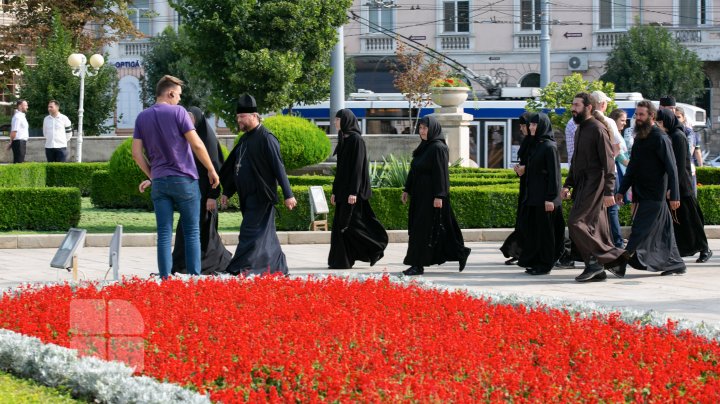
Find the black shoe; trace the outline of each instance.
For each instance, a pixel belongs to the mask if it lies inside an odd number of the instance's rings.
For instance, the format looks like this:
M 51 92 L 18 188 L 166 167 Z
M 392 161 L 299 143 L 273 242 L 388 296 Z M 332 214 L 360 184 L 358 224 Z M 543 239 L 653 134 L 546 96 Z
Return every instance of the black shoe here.
M 604 268 L 615 276 L 619 278 L 623 278 L 625 276 L 627 264 L 629 259 L 629 255 L 625 252 L 614 260 L 604 265 Z
M 601 265 L 595 264 L 593 265 L 587 265 L 584 270 L 580 275 L 575 278 L 576 281 L 581 282 L 587 282 L 593 280 L 597 276 L 604 273 L 604 269 Z M 605 277 L 606 279 L 606 274 Z
M 463 272 L 464 268 L 465 269 L 468 257 L 469 256 L 465 256 L 465 257 L 460 259 L 459 262 L 459 272 Z
M 525 272 L 529 274 L 530 275 L 545 275 L 550 273 L 551 269 L 540 268 L 536 267 L 530 267 L 532 268 L 527 268 Z
M 512 265 L 516 264 L 516 263 L 518 259 L 516 258 L 510 258 L 503 263 L 506 265 Z
M 599 282 L 604 281 L 607 279 L 607 275 L 605 272 L 601 272 L 601 273 L 595 276 L 586 282 Z
M 375 265 L 378 261 L 384 257 L 384 252 L 380 252 L 376 258 L 370 260 L 370 265 L 371 267 Z
M 708 250 L 701 252 L 698 259 L 697 258 L 696 263 L 704 263 L 708 261 L 713 255 L 713 253 L 712 251 L 708 249 Z
M 571 269 L 575 268 L 574 261 L 569 257 L 562 256 L 554 265 L 556 268 L 567 269 Z
M 421 266 L 412 266 L 401 273 L 403 273 L 403 275 L 409 276 L 422 275 L 424 272 L 424 268 Z
M 681 275 L 686 273 L 686 268 L 684 267 L 682 268 L 674 269 L 661 272 L 661 276 L 677 275 Z

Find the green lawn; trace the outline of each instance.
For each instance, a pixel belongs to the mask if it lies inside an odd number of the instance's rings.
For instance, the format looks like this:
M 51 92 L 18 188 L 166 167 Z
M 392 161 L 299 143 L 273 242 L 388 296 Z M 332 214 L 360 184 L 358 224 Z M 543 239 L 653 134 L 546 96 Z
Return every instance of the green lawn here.
M 59 389 L 43 386 L 33 381 L 18 378 L 11 374 L 0 372 L 0 403 L 16 404 L 19 403 L 46 403 L 50 404 L 57 403 L 75 403 L 86 402 L 73 399 L 71 395 L 67 392 Z

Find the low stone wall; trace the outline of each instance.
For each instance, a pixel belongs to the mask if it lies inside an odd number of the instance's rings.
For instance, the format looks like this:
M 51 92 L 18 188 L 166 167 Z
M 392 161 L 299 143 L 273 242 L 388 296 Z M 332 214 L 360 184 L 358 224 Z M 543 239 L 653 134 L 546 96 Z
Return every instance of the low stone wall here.
M 364 137 L 367 147 L 369 159 L 373 161 L 382 161 L 383 156 L 387 157 L 391 154 L 398 156 L 410 156 L 415 147 L 419 144 L 419 137 L 410 135 L 365 135 Z M 83 162 L 103 162 L 108 161 L 114 151 L 128 136 L 102 136 L 98 137 L 84 137 L 83 142 Z M 34 137 L 28 140 L 26 155 L 26 162 L 46 162 L 44 146 L 45 142 L 44 138 Z M 9 143 L 9 137 L 0 137 L 0 163 L 12 163 L 12 151 L 5 148 Z M 77 149 L 76 138 L 72 138 L 69 143 L 69 161 L 76 161 L 76 153 Z M 235 136 L 230 135 L 218 136 L 220 143 L 231 149 L 234 142 Z M 329 135 L 333 150 L 337 142 L 337 136 Z M 328 162 L 335 162 L 334 157 L 329 157 Z

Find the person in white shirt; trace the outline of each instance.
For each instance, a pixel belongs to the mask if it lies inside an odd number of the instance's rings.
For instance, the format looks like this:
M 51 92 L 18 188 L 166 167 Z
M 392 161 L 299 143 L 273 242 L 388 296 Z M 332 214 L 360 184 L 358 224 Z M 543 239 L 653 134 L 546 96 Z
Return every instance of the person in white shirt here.
M 7 148 L 13 150 L 13 163 L 23 163 L 25 159 L 26 148 L 26 144 L 29 137 L 29 125 L 25 114 L 28 109 L 28 104 L 26 100 L 20 99 L 16 103 L 16 110 L 11 120 L 10 143 Z
M 43 125 L 43 135 L 46 139 L 45 146 L 45 153 L 48 162 L 66 162 L 68 154 L 67 151 L 67 144 L 72 135 L 72 125 L 68 117 L 60 112 L 60 106 L 59 102 L 55 100 L 51 100 L 48 104 L 48 111 L 49 115 L 44 118 Z

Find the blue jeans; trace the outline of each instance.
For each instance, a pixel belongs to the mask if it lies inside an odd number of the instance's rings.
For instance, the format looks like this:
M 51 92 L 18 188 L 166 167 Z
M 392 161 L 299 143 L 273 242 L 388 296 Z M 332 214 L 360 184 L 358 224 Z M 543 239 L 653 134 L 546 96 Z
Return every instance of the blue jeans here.
M 607 208 L 607 214 L 610 227 L 612 240 L 615 247 L 622 248 L 623 246 L 623 239 L 620 226 L 618 213 L 619 207 L 617 204 Z
M 152 187 L 151 196 L 154 204 L 157 226 L 157 257 L 160 276 L 164 279 L 170 275 L 172 267 L 172 255 L 171 244 L 173 232 L 173 219 L 174 207 L 180 212 L 180 219 L 184 230 L 185 250 L 185 256 L 188 274 L 201 275 L 201 254 L 199 220 L 200 210 L 200 193 L 198 181 L 189 177 L 175 176 L 168 176 L 152 180 Z

